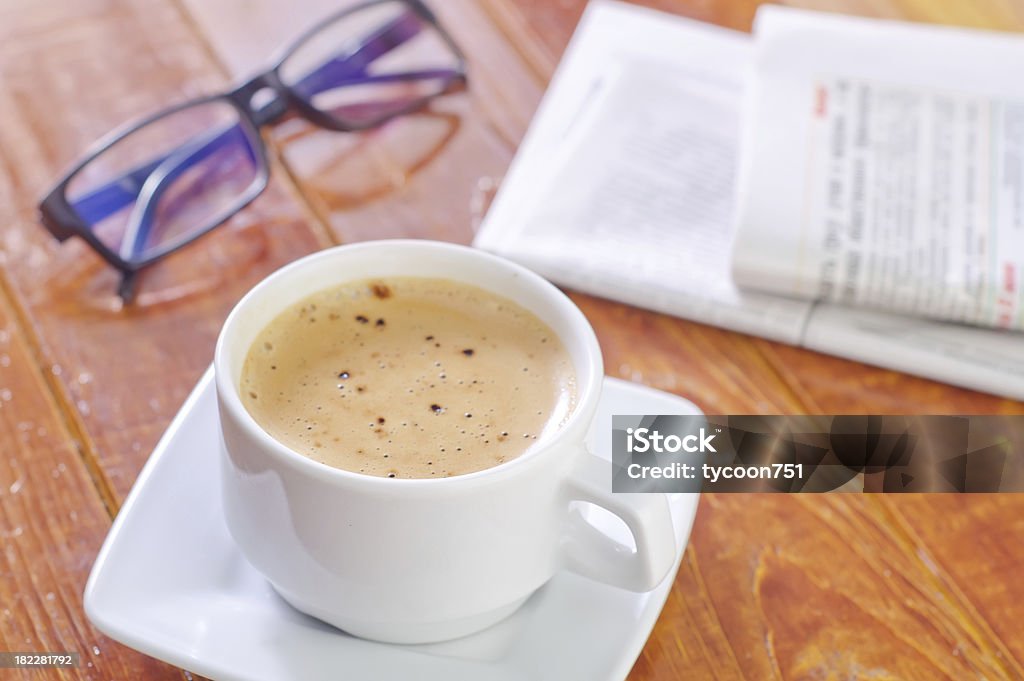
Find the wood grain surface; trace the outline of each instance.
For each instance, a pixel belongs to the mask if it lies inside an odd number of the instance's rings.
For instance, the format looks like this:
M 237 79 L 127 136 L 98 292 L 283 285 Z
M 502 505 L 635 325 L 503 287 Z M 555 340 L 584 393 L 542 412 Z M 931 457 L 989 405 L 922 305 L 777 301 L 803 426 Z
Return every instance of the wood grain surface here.
M 215 91 L 257 69 L 298 30 L 340 4 L 335 0 L 220 0 L 10 0 L 0 5 L 0 275 L 0 583 L 0 646 L 5 650 L 78 650 L 84 666 L 58 675 L 35 672 L 21 678 L 116 679 L 180 678 L 186 674 L 103 638 L 87 623 L 80 604 L 83 584 L 110 522 L 160 434 L 211 359 L 215 337 L 229 308 L 251 285 L 277 266 L 333 243 L 404 235 L 467 242 L 501 180 L 583 8 L 583 0 L 436 0 L 435 9 L 470 58 L 472 89 L 378 130 L 358 135 L 331 134 L 292 120 L 265 134 L 275 164 L 270 189 L 227 225 L 145 274 L 138 305 L 122 309 L 113 295 L 116 276 L 79 242 L 56 245 L 39 226 L 33 206 L 44 188 L 95 138 L 126 119 L 197 94 Z M 702 501 L 684 564 L 662 617 L 629 678 L 634 679 L 1024 679 L 1024 586 L 1014 575 L 1024 559 L 1024 499 L 1015 495 L 827 496 L 707 495 Z M 608 373 L 687 396 L 711 413 L 891 412 L 896 413 L 1024 413 L 1024 405 L 572 293 L 598 332 Z M 1010 30 L 1024 28 L 1023 7 L 1006 1 L 843 0 L 800 4 L 818 9 Z M 747 31 L 758 3 L 752 1 L 658 0 L 646 5 Z
M 83 611 L 82 592 L 94 558 L 110 524 L 110 513 L 96 487 L 95 466 L 82 456 L 81 444 L 68 429 L 67 416 L 54 398 L 43 371 L 19 329 L 5 295 L 0 295 L 0 546 L 0 651 L 78 651 L 82 659 L 76 678 L 117 679 L 180 679 L 180 673 L 161 663 L 106 639 L 88 623 Z M 24 678 L 48 678 L 46 671 L 24 672 Z M 16 671 L 2 670 L 0 678 L 10 678 Z

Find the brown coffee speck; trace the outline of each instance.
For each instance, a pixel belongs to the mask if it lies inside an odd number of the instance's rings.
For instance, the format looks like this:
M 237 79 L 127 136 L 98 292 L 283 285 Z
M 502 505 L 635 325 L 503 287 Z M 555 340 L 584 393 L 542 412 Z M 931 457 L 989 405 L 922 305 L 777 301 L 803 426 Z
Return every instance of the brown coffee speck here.
M 389 473 L 387 477 L 390 478 L 394 478 L 396 477 L 395 473 Z
M 472 414 L 468 412 L 463 415 L 467 418 L 472 418 Z
M 377 419 L 377 423 L 380 424 L 384 424 L 385 422 L 385 418 L 383 417 L 378 417 Z
M 425 337 L 426 342 L 427 341 L 432 341 L 434 340 L 434 336 L 433 335 L 429 335 Z
M 381 327 L 385 326 L 386 322 L 383 318 L 378 318 L 375 323 L 376 327 Z
M 248 394 L 251 399 L 257 399 L 257 395 L 255 392 L 251 391 L 250 390 Z
M 463 349 L 462 352 L 465 356 L 470 357 L 474 355 L 474 350 L 469 348 L 465 349 Z
M 443 407 L 435 403 L 430 405 L 430 409 L 436 414 L 439 414 L 443 412 Z
M 369 322 L 369 319 L 365 316 L 360 314 L 355 317 L 356 321 L 360 323 L 365 324 Z
M 386 299 L 392 296 L 392 290 L 386 285 L 378 283 L 374 283 L 371 287 L 372 294 L 379 299 Z
M 357 386 L 357 392 L 362 393 L 366 390 L 365 386 Z

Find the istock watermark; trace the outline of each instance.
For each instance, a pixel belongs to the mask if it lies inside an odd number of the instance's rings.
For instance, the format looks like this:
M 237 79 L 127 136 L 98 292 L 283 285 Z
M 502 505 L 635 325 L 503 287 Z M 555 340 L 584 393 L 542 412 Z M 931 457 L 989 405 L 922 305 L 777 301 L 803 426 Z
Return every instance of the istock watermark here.
M 681 436 L 675 434 L 663 435 L 659 432 L 644 428 L 627 428 L 627 451 L 631 453 L 641 453 L 652 451 L 660 453 L 685 451 L 690 453 L 701 452 L 716 452 L 712 442 L 715 435 L 706 433 L 704 428 L 700 428 L 699 433 Z
M 728 416 L 624 415 L 612 417 L 613 491 L 618 492 L 936 492 L 1024 492 L 1024 416 L 887 416 L 865 415 L 816 416 Z

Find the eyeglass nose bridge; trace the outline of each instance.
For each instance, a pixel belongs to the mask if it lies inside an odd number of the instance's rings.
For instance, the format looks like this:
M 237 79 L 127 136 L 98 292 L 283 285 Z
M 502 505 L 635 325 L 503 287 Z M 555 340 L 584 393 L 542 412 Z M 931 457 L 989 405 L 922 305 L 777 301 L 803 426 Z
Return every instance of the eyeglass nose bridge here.
M 234 89 L 228 96 L 239 106 L 248 113 L 254 124 L 258 127 L 275 123 L 287 113 L 288 103 L 282 84 L 270 73 L 258 75 Z

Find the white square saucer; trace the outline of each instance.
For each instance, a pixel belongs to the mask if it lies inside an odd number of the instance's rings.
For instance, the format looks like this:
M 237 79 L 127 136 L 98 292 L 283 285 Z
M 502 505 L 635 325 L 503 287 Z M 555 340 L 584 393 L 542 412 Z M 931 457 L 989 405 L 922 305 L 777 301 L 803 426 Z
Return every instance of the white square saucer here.
M 220 681 L 418 680 L 423 681 L 621 681 L 627 675 L 651 631 L 672 586 L 696 511 L 698 494 L 669 495 L 679 552 L 671 573 L 650 593 L 634 594 L 567 573 L 558 573 L 510 618 L 483 632 L 451 642 L 416 646 L 385 645 L 355 638 L 294 610 L 280 598 L 238 551 L 224 523 L 219 499 L 218 418 L 211 370 L 204 375 L 145 465 L 97 557 L 85 591 L 85 611 L 92 622 L 108 636 L 156 658 Z M 607 377 L 589 444 L 597 455 L 610 458 L 611 414 L 696 414 L 700 410 L 680 397 Z M 627 544 L 629 537 L 620 520 L 595 507 L 588 519 L 605 533 Z

